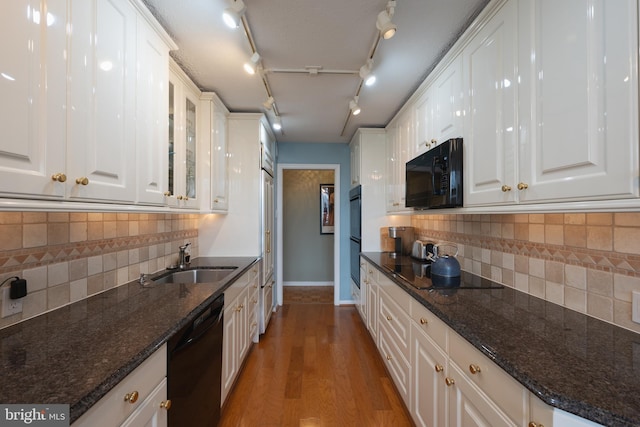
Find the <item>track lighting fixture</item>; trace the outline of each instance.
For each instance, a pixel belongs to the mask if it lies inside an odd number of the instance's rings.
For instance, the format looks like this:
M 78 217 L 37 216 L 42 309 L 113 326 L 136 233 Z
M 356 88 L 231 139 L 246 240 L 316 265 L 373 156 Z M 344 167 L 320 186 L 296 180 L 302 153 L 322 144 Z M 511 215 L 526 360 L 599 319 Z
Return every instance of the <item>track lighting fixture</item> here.
M 357 103 L 357 97 L 354 97 L 349 103 L 349 107 L 351 111 L 351 113 L 355 116 L 361 113 L 361 109 Z
M 281 130 L 282 128 L 282 124 L 281 120 L 279 116 L 276 116 L 273 123 L 273 128 L 276 130 Z
M 377 29 L 381 32 L 382 37 L 385 39 L 389 39 L 395 35 L 397 27 L 391 20 L 394 13 L 394 9 L 396 5 L 396 1 L 393 0 L 388 2 L 385 10 L 379 13 L 377 18 L 376 25 Z
M 375 75 L 373 74 L 372 73 L 373 60 L 372 59 L 368 59 L 365 65 L 364 65 L 360 68 L 359 73 L 360 77 L 363 79 L 364 83 L 366 86 L 370 86 L 374 84 L 376 79 Z
M 231 3 L 230 7 L 225 8 L 223 12 L 223 19 L 226 25 L 231 28 L 236 28 L 240 26 L 241 22 L 241 18 L 244 14 L 246 10 L 246 7 L 243 0 L 236 0 Z
M 256 73 L 258 69 L 260 61 L 260 56 L 256 51 L 251 57 L 249 61 L 243 65 L 245 70 L 248 74 L 252 75 Z
M 263 102 L 263 105 L 266 110 L 270 110 L 272 109 L 275 102 L 274 98 L 271 95 L 267 100 Z

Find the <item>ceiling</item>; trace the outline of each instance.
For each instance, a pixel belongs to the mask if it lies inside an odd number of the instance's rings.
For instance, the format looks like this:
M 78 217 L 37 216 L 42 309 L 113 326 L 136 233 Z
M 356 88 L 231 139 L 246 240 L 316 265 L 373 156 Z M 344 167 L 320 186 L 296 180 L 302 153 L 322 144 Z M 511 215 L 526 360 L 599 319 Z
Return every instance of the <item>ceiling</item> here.
M 262 103 L 269 97 L 261 75 L 248 75 L 242 68 L 253 52 L 243 28 L 230 29 L 223 23 L 222 12 L 234 0 L 143 0 L 180 48 L 171 54 L 201 90 L 215 92 L 231 112 L 264 112 L 273 124 L 276 110 L 282 122 L 282 131 L 274 131 L 278 142 L 315 143 L 347 143 L 358 127 L 384 127 L 393 117 L 481 9 L 487 4 L 489 0 L 397 0 L 392 19 L 398 30 L 393 38 L 380 40 L 373 54 L 373 71 L 377 78 L 375 85 L 361 87 L 358 102 L 363 111 L 357 116 L 350 115 L 349 103 L 360 87 L 361 79 L 357 72 L 366 62 L 377 43 L 379 32 L 376 28 L 376 16 L 387 7 L 387 0 L 245 0 L 246 8 L 245 18 L 262 61 L 263 75 L 275 100 L 275 110 L 266 110 Z M 274 72 L 274 70 L 303 70 L 310 66 L 322 68 L 319 74 Z M 328 70 L 354 71 L 350 74 L 322 73 Z

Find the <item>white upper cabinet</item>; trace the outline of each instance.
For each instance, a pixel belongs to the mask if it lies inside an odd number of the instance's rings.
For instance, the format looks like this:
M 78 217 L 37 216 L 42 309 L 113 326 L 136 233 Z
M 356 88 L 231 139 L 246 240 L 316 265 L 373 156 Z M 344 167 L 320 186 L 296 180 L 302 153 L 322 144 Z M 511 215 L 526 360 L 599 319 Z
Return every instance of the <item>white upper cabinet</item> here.
M 517 167 L 516 163 L 517 137 L 517 44 L 517 1 L 510 1 L 503 6 L 483 27 L 465 48 L 462 55 L 466 93 L 465 101 L 464 142 L 465 205 L 512 203 L 516 200 L 517 191 L 509 191 L 508 188 L 515 187 Z
M 459 55 L 445 68 L 420 98 L 416 102 L 415 133 L 414 142 L 409 158 L 415 157 L 442 142 L 452 138 L 458 138 L 462 136 L 463 104 L 462 77 L 462 62 Z
M 168 128 L 167 124 L 168 110 L 168 88 L 169 74 L 168 70 L 169 58 L 169 49 L 160 37 L 139 18 L 137 49 L 137 124 L 136 141 L 137 155 L 136 168 L 138 196 L 136 201 L 146 204 L 164 204 L 167 179 L 167 163 L 166 148 L 168 140 Z
M 52 180 L 52 175 L 66 173 L 65 168 L 66 80 L 66 39 L 67 11 L 65 0 L 49 1 L 46 6 L 39 0 L 16 0 L 3 3 L 0 18 L 0 30 L 5 37 L 0 37 L 0 54 L 3 59 L 0 68 L 0 126 L 2 133 L 0 140 L 0 194 L 4 197 L 36 197 L 62 198 L 65 194 L 65 184 Z
M 203 93 L 201 97 L 199 128 L 201 129 L 199 146 L 203 154 L 200 159 L 201 176 L 210 175 L 211 188 L 209 194 L 203 197 L 203 204 L 200 208 L 205 208 L 204 203 L 206 196 L 210 196 L 210 202 L 208 208 L 216 212 L 227 213 L 229 201 L 228 166 L 227 116 L 229 112 L 215 93 Z M 200 190 L 206 191 L 205 187 Z
M 551 0 L 521 0 L 519 23 L 521 89 L 519 103 L 520 148 L 519 157 L 519 198 L 521 202 L 638 197 L 638 13 L 636 0 L 568 0 L 559 2 Z
M 175 63 L 171 61 L 169 84 L 169 135 L 168 158 L 168 183 L 165 195 L 169 205 L 181 208 L 199 208 L 199 197 L 197 166 L 200 154 L 197 145 L 197 126 L 200 92 L 186 75 Z
M 387 159 L 387 174 L 386 209 L 389 213 L 405 211 L 410 210 L 406 206 L 405 183 L 406 163 L 410 158 L 411 147 L 414 140 L 414 121 L 415 115 L 413 109 L 409 108 L 398 116 L 387 129 L 387 147 L 386 151 Z
M 136 40 L 136 12 L 127 0 L 88 0 L 71 3 L 73 33 L 71 39 L 70 64 L 68 140 L 67 155 L 68 196 L 73 199 L 87 199 L 130 202 L 134 201 L 136 196 L 135 161 L 135 112 Z

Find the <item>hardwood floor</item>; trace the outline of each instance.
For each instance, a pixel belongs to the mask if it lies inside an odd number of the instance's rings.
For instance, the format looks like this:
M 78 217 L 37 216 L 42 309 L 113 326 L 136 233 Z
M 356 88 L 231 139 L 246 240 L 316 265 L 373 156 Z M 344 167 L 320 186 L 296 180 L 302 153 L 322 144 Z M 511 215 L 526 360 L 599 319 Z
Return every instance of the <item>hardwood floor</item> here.
M 369 334 L 353 306 L 338 307 L 324 303 L 288 303 L 273 314 L 270 324 L 258 344 L 254 344 L 243 369 L 223 409 L 220 426 L 270 427 L 275 426 L 325 427 L 336 426 L 414 426 L 389 376 Z

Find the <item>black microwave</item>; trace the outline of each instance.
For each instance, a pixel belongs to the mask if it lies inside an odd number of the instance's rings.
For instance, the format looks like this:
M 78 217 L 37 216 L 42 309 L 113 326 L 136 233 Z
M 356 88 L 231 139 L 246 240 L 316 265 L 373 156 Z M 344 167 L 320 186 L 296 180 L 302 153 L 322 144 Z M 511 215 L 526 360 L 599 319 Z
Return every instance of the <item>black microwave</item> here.
M 463 144 L 462 137 L 445 141 L 435 147 L 406 163 L 406 207 L 411 207 L 419 209 L 463 207 Z

